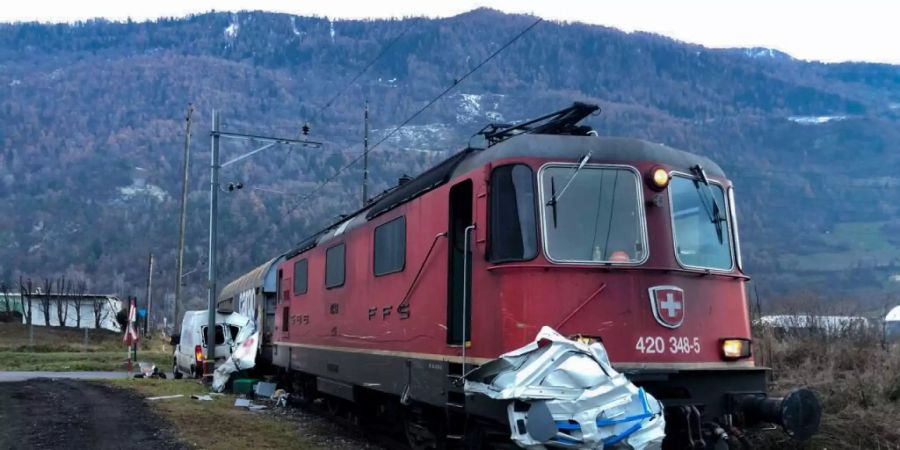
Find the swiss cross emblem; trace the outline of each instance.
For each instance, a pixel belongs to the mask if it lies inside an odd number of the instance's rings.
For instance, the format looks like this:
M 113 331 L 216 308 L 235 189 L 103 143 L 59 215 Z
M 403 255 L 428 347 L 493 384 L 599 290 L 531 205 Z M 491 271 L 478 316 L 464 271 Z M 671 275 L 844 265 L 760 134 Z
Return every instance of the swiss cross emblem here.
M 653 314 L 658 323 L 667 328 L 678 328 L 682 323 L 685 316 L 685 304 L 684 293 L 681 288 L 674 286 L 656 286 L 649 288 L 649 293 Z

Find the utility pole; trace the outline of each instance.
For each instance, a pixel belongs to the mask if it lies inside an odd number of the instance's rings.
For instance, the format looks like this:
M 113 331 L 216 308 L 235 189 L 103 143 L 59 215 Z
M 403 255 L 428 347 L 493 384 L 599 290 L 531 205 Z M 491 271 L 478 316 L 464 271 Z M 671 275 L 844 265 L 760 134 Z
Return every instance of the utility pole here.
M 364 118 L 364 143 L 363 166 L 363 178 L 362 201 L 362 206 L 365 207 L 368 199 L 367 193 L 368 187 L 368 157 L 369 119 L 368 100 L 365 101 Z
M 180 217 L 179 237 L 176 268 L 176 275 L 175 298 L 173 328 L 177 332 L 177 328 L 180 323 L 180 318 L 182 311 L 182 300 L 181 296 L 182 284 L 182 279 L 186 221 L 187 200 L 190 154 L 191 126 L 191 121 L 193 109 L 192 104 L 189 103 L 186 115 L 186 124 L 184 150 L 182 195 Z
M 207 344 L 207 354 L 204 373 L 211 375 L 215 369 L 216 301 L 217 289 L 216 285 L 217 279 L 217 261 L 216 257 L 217 243 L 217 222 L 219 179 L 219 147 L 220 143 L 219 126 L 219 116 L 217 110 L 212 110 L 212 119 L 211 147 L 210 206 L 209 241 L 208 276 L 208 311 Z
M 207 351 L 205 369 L 205 373 L 212 374 L 215 369 L 215 346 L 217 279 L 217 230 L 218 208 L 219 176 L 219 170 L 279 144 L 290 145 L 299 145 L 305 147 L 320 147 L 322 143 L 298 139 L 284 138 L 242 133 L 220 131 L 220 119 L 217 111 L 213 109 L 212 114 L 210 181 L 209 253 L 208 266 L 208 308 Z M 220 141 L 223 137 L 229 139 L 234 139 L 255 142 L 266 142 L 263 146 L 220 164 L 220 157 L 219 153 Z
M 146 295 L 146 314 L 144 324 L 144 328 L 143 333 L 145 337 L 149 335 L 149 325 L 151 317 L 152 299 L 152 278 L 154 261 L 153 256 L 153 252 L 149 253 L 148 270 L 147 286 Z

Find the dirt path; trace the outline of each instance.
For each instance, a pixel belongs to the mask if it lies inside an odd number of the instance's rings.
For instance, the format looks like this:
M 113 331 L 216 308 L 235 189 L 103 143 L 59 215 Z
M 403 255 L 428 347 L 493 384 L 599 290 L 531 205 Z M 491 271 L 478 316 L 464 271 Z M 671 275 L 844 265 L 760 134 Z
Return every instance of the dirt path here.
M 133 393 L 83 381 L 57 379 L 53 380 L 40 379 L 21 382 L 0 383 L 0 449 L 96 449 L 100 450 L 131 449 L 176 450 L 184 447 L 169 436 L 164 422 L 151 412 L 139 396 Z

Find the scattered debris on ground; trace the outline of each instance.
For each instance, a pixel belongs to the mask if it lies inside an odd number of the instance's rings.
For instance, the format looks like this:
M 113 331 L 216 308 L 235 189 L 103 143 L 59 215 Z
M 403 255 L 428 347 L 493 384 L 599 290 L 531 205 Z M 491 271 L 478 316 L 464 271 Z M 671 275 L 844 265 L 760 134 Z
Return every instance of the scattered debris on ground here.
M 281 390 L 273 391 L 270 396 L 255 395 L 253 390 L 248 395 L 218 394 L 208 392 L 208 388 L 193 380 L 122 379 L 107 382 L 113 386 L 136 391 L 146 397 L 147 403 L 170 424 L 174 435 L 191 448 L 213 448 L 220 450 L 255 448 L 306 450 L 330 449 L 339 450 L 381 450 L 382 447 L 370 443 L 362 433 L 318 415 L 292 406 L 276 406 L 277 402 L 287 405 L 288 394 Z M 180 395 L 185 398 L 173 398 L 163 401 L 150 401 L 151 398 L 175 396 Z M 197 401 L 191 397 L 209 397 L 209 401 Z M 262 386 L 262 392 L 267 392 L 268 386 Z M 221 436 L 229 436 L 225 441 Z
M 184 395 L 180 394 L 175 395 L 159 396 L 153 397 L 149 397 L 145 399 L 149 401 L 164 400 L 178 398 L 184 397 Z

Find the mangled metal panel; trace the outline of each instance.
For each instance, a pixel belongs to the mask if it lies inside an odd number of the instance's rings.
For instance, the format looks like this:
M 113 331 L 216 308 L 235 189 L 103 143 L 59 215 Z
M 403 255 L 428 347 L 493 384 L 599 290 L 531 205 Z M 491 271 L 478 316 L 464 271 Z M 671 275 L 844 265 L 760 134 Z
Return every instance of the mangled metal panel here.
M 223 363 L 216 368 L 213 374 L 213 390 L 217 392 L 222 392 L 232 373 L 242 370 L 249 369 L 254 367 L 259 345 L 259 335 L 254 322 L 250 319 L 237 313 L 233 313 L 227 318 L 226 323 L 239 325 L 240 329 L 238 335 L 233 339 L 234 345 L 231 356 Z
M 472 395 L 484 395 L 496 400 L 509 400 L 507 408 L 512 440 L 521 447 L 529 449 L 563 448 L 580 449 L 600 449 L 623 442 L 635 450 L 660 448 L 664 437 L 665 423 L 660 402 L 613 369 L 602 344 L 596 343 L 589 345 L 567 339 L 549 327 L 543 327 L 532 343 L 503 355 L 485 364 L 466 376 L 465 392 Z

